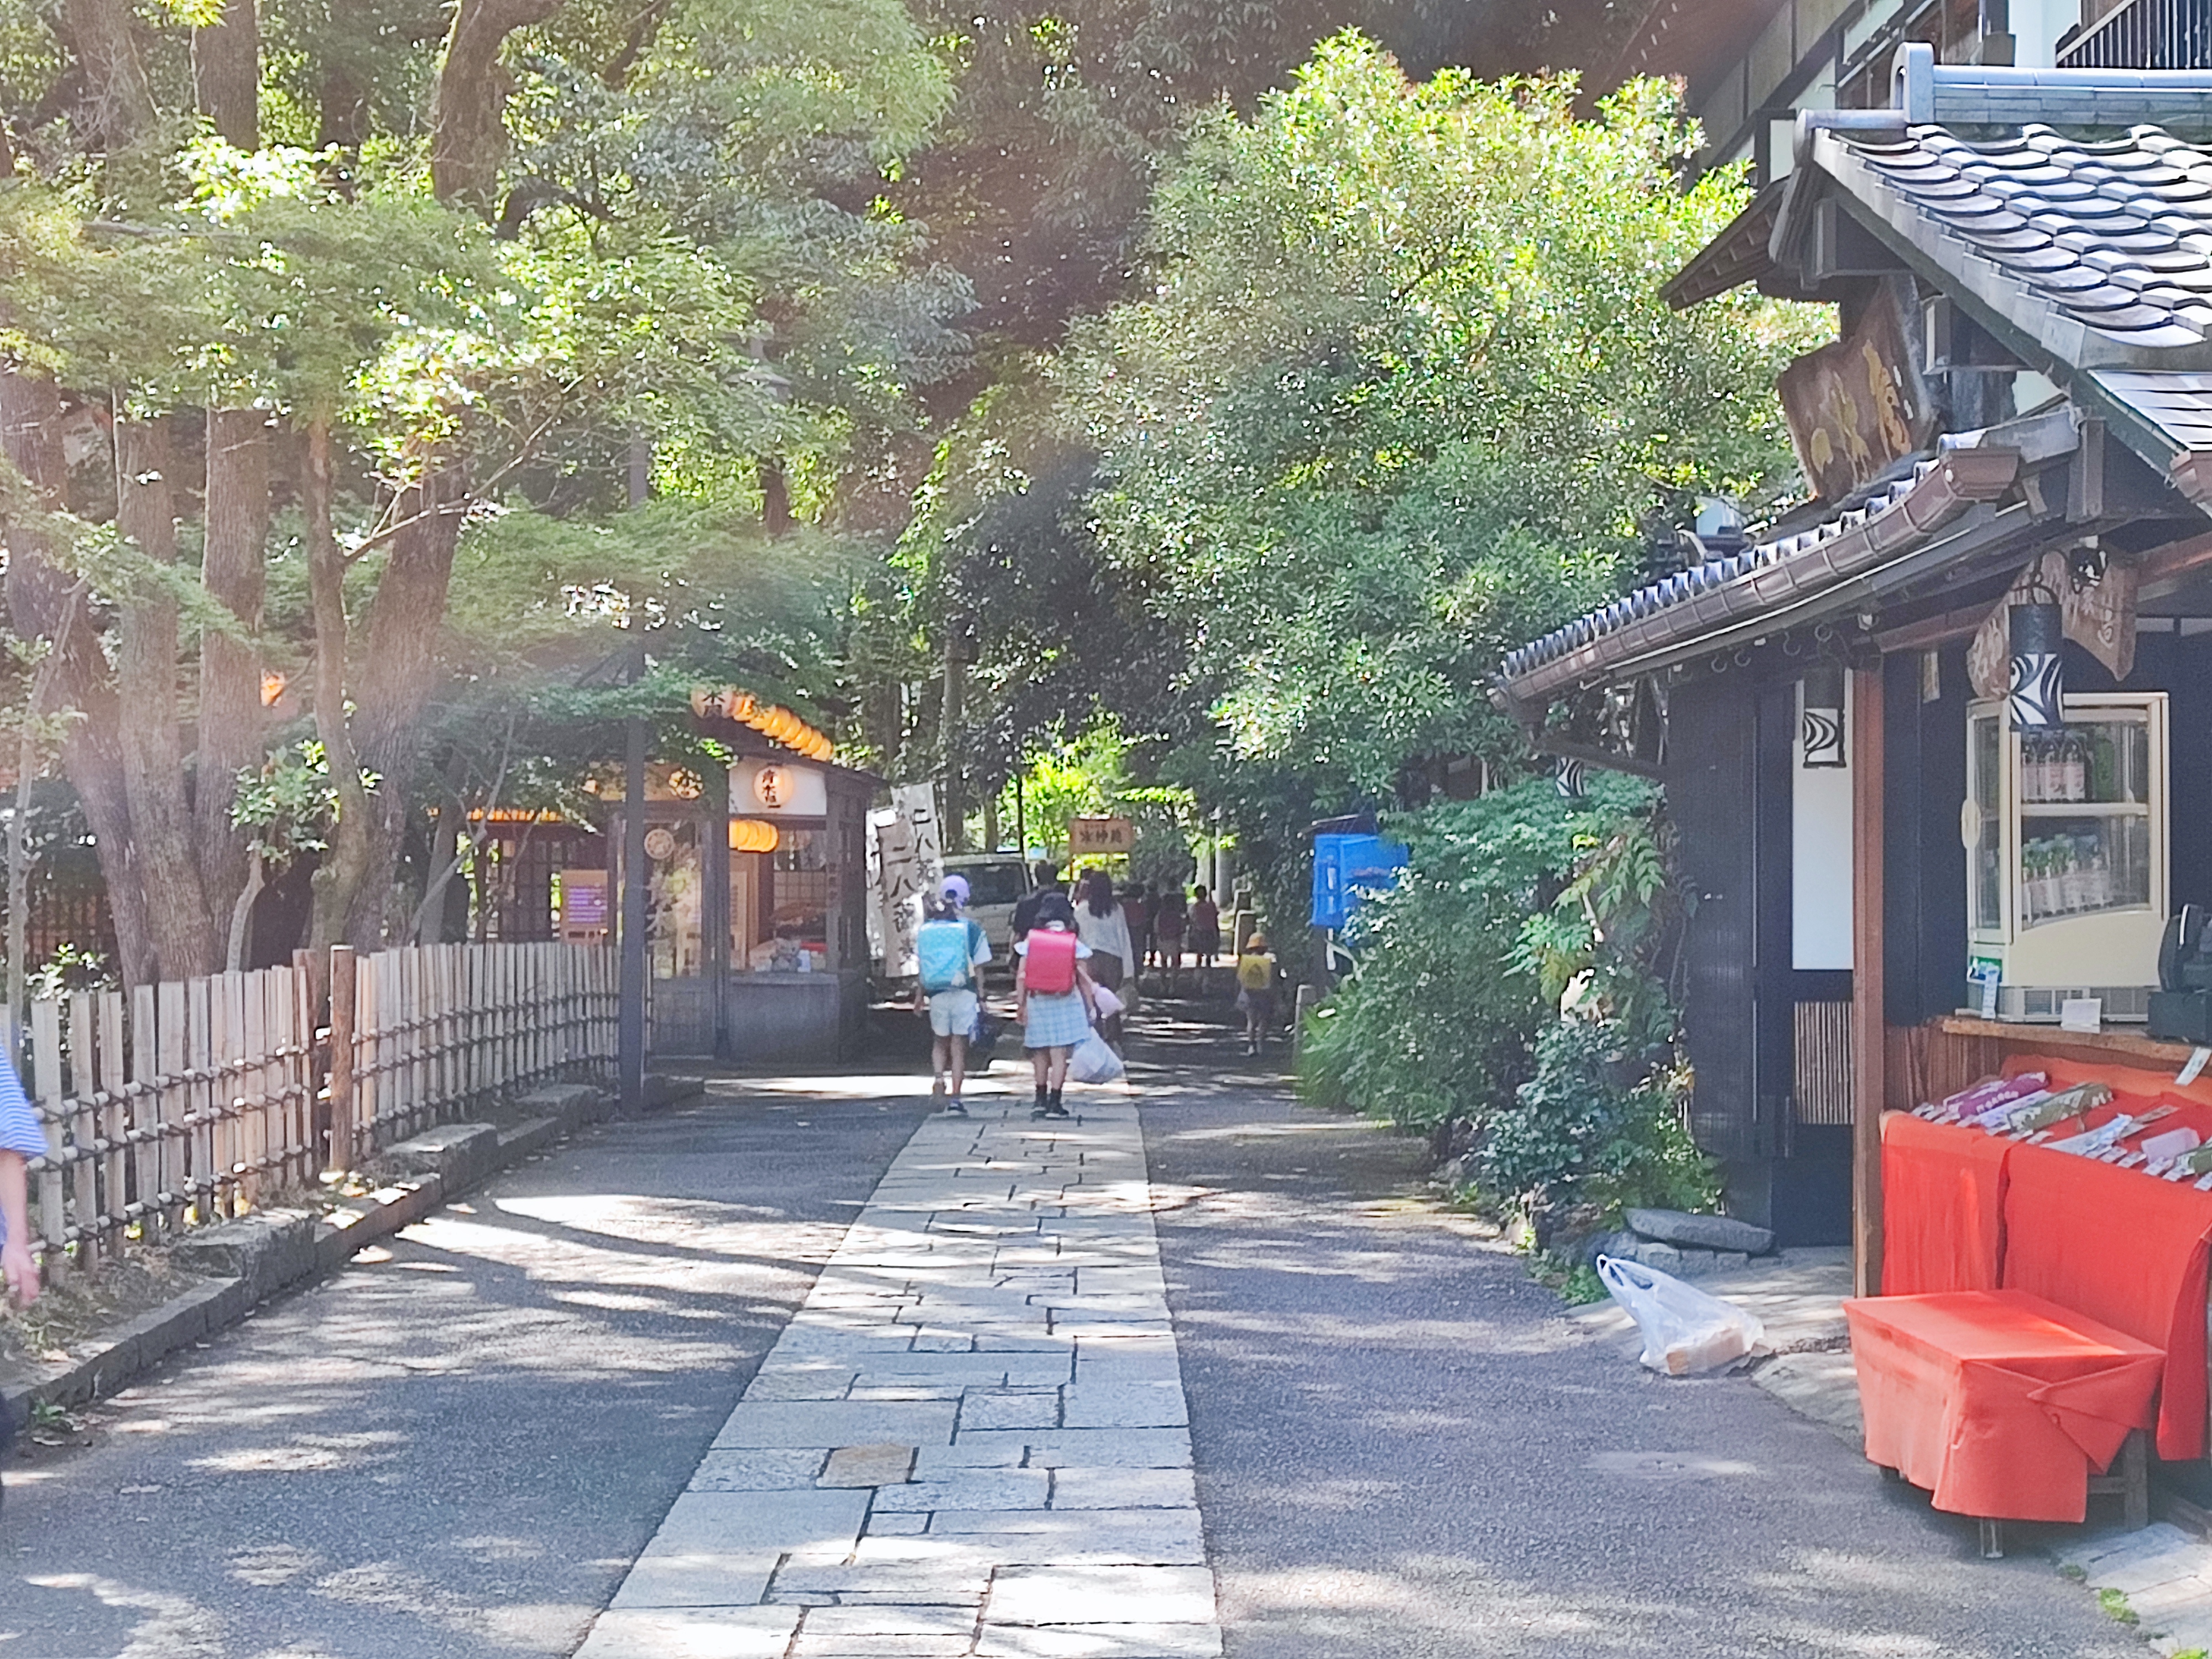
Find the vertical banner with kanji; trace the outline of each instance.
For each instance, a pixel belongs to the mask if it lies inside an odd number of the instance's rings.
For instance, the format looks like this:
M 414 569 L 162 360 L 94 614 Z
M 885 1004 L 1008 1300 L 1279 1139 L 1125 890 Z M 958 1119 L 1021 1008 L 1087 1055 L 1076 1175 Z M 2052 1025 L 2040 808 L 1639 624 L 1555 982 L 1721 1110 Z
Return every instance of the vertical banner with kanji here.
M 906 977 L 918 972 L 915 942 L 927 896 L 934 892 L 942 880 L 941 837 L 933 787 L 927 783 L 894 787 L 891 808 L 870 814 L 874 872 L 884 974 Z

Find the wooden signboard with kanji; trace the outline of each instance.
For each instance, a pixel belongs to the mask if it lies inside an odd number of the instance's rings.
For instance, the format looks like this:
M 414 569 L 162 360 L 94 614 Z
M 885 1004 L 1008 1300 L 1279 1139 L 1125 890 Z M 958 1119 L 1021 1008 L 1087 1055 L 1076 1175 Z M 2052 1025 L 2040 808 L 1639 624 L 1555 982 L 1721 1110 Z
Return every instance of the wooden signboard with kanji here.
M 1133 849 L 1133 830 L 1131 819 L 1117 817 L 1078 817 L 1069 822 L 1069 841 L 1071 857 L 1079 860 L 1087 856 L 1126 855 Z
M 1802 470 L 1820 499 L 1834 501 L 1880 476 L 1894 462 L 1925 447 L 1934 430 L 1935 415 L 1906 339 L 1905 319 L 1893 293 L 1885 286 L 1845 337 L 1795 360 L 1779 376 L 1778 389 Z

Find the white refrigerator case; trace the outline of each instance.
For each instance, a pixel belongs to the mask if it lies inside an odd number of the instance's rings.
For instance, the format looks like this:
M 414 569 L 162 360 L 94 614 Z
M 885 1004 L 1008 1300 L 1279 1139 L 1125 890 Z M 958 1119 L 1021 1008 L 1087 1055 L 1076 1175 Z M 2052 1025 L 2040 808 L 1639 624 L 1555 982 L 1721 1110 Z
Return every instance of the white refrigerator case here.
M 1996 968 L 2003 988 L 1996 1012 L 2014 1018 L 2056 1018 L 2064 994 L 2101 997 L 2106 1018 L 2142 1018 L 2168 907 L 2167 700 L 2163 692 L 2068 695 L 2065 731 L 2052 735 L 2015 732 L 2002 701 L 1976 702 L 1969 708 L 1967 794 L 1960 827 L 1967 854 L 1969 953 L 1977 973 Z M 1975 1009 L 1983 993 L 1974 988 L 1968 1006 Z

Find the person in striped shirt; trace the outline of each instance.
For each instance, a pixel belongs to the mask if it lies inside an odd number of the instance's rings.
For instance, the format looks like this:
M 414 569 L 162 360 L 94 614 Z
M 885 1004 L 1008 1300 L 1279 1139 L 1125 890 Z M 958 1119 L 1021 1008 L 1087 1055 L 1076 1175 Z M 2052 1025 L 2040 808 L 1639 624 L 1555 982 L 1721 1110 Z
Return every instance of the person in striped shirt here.
M 19 1306 L 28 1306 L 40 1294 L 40 1277 L 28 1225 L 27 1164 L 46 1151 L 44 1134 L 14 1068 L 0 1057 L 0 1278 L 5 1280 L 7 1292 Z

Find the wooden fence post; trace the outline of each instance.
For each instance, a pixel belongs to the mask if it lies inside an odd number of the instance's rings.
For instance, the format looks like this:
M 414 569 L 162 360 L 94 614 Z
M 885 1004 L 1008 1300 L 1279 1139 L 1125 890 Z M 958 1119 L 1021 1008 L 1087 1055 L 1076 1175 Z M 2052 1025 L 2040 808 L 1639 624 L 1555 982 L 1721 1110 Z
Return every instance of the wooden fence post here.
M 78 1236 L 78 1265 L 88 1272 L 97 1270 L 102 1253 L 101 1219 L 104 1212 L 100 1199 L 99 1123 L 94 1101 L 97 1078 L 92 998 L 89 993 L 70 993 L 67 1044 L 69 1062 L 68 1103 L 70 1112 L 73 1161 L 71 1185 Z
M 128 1115 L 134 1137 L 135 1195 L 143 1237 L 150 1241 L 164 1230 L 167 1221 L 161 1201 L 162 1133 L 160 1115 L 160 1097 L 154 1085 L 160 1074 L 156 1047 L 155 992 L 153 985 L 141 984 L 132 993 L 130 1042 L 131 1082 Z
M 56 1285 L 65 1281 L 70 1266 L 67 1255 L 67 1193 L 58 1006 L 49 1000 L 32 1003 L 30 1026 L 31 1091 L 43 1121 L 48 1148 L 40 1184 L 40 1221 L 46 1248 L 44 1272 Z
M 165 1228 L 173 1232 L 182 1227 L 185 1209 L 191 1198 L 194 1168 L 191 1160 L 194 1132 L 188 1130 L 185 1122 L 191 1109 L 191 1090 L 183 1078 L 188 1064 L 186 988 L 182 981 L 168 981 L 156 987 L 158 1071 L 161 1080 L 159 1110 L 163 1127 L 160 1176 Z
M 127 1085 L 125 1063 L 123 1000 L 120 990 L 106 990 L 96 998 L 98 1085 L 101 1099 L 99 1112 L 100 1136 L 107 1149 L 102 1159 L 103 1221 L 113 1249 L 121 1249 L 129 1220 L 131 1175 Z
M 354 948 L 337 945 L 330 951 L 330 1008 L 326 1085 L 317 1103 L 316 1145 L 326 1171 L 339 1172 L 353 1167 L 358 1158 L 356 1143 L 356 962 Z

